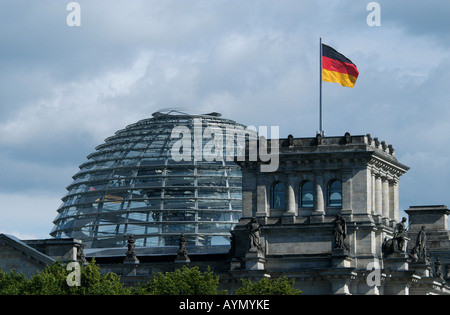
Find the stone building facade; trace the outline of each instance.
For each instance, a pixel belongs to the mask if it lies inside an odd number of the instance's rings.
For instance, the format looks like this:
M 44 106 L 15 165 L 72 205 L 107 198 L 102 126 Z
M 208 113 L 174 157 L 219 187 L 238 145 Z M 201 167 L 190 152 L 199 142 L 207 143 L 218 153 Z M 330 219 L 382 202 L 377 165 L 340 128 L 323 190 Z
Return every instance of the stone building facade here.
M 447 222 L 450 211 L 446 206 L 413 206 L 405 210 L 409 217 L 409 226 L 399 215 L 399 178 L 410 169 L 398 161 L 392 146 L 369 135 L 353 136 L 346 132 L 344 136 L 299 138 L 290 137 L 266 143 L 269 149 L 276 145 L 279 152 L 279 166 L 275 172 L 262 172 L 263 161 L 246 159 L 238 162 L 242 170 L 242 216 L 232 233 L 231 246 L 189 247 L 180 239 L 180 246 L 161 248 L 135 247 L 131 237 L 128 248 L 93 248 L 84 250 L 87 260 L 95 258 L 104 272 L 114 272 L 122 276 L 122 281 L 130 285 L 149 280 L 155 272 L 173 271 L 183 265 L 198 266 L 205 271 L 209 266 L 220 278 L 222 288 L 232 291 L 240 286 L 240 279 L 276 278 L 283 276 L 295 279 L 295 286 L 307 294 L 450 294 L 450 288 L 446 283 L 450 277 L 450 239 Z M 82 243 L 68 238 L 65 242 L 65 254 L 57 257 L 48 249 L 54 246 L 49 240 L 21 241 L 26 249 L 37 252 L 44 265 L 54 259 L 79 259 Z M 0 260 L 0 268 L 7 268 L 4 254 Z M 3 248 L 14 245 L 3 240 Z
M 234 238 L 232 271 L 246 270 L 241 274 L 250 276 L 258 272 L 273 275 L 287 275 L 298 280 L 298 286 L 305 292 L 316 294 L 407 294 L 450 293 L 444 282 L 446 274 L 439 276 L 432 264 L 449 262 L 450 249 L 447 222 L 448 209 L 444 206 L 436 207 L 411 207 L 407 212 L 414 223 L 407 232 L 406 219 L 399 219 L 399 178 L 410 169 L 396 160 L 394 148 L 369 135 L 353 136 L 347 133 L 341 137 L 294 138 L 291 134 L 287 139 L 273 142 L 279 146 L 279 166 L 276 172 L 267 173 L 261 172 L 261 161 L 248 161 L 241 163 L 243 174 L 243 217 L 233 232 Z M 415 247 L 407 242 L 412 238 L 416 239 L 422 224 L 427 232 L 428 257 L 419 257 L 410 252 Z M 261 246 L 257 249 L 249 243 L 249 234 L 254 225 L 258 225 Z

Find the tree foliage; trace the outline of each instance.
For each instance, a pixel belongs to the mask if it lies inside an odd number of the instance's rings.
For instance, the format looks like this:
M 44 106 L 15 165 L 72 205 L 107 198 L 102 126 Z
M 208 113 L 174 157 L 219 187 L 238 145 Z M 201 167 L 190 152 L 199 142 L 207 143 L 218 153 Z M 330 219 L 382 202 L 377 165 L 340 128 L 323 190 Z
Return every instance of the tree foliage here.
M 224 293 L 219 291 L 219 277 L 212 272 L 209 267 L 206 272 L 201 272 L 198 267 L 187 268 L 189 267 L 184 266 L 173 272 L 170 272 L 154 274 L 152 279 L 143 286 L 135 290 L 135 293 L 143 294 L 164 295 L 214 295 Z
M 80 266 L 80 277 L 81 281 L 80 286 L 69 286 L 66 281 L 71 271 L 66 270 L 66 266 L 60 262 L 55 263 L 47 266 L 41 271 L 36 273 L 30 278 L 26 278 L 23 274 L 12 271 L 8 273 L 0 270 L 0 294 L 3 295 L 109 295 L 126 294 L 130 291 L 122 286 L 119 275 L 109 273 L 102 275 L 100 272 L 100 268 L 94 261 L 85 266 Z
M 80 286 L 68 286 L 67 279 L 71 271 L 67 270 L 67 266 L 60 262 L 47 266 L 41 271 L 28 278 L 23 274 L 12 270 L 8 273 L 0 270 L 0 295 L 126 295 L 130 294 L 137 295 L 209 295 L 225 294 L 229 292 L 219 290 L 219 276 L 215 275 L 209 268 L 204 273 L 197 267 L 188 268 L 186 265 L 172 272 L 153 274 L 153 278 L 146 283 L 132 288 L 124 287 L 119 275 L 112 273 L 101 274 L 99 265 L 93 260 L 89 264 L 80 266 Z M 256 283 L 245 279 L 241 281 L 241 287 L 233 293 L 241 295 L 288 295 L 301 294 L 300 290 L 293 288 L 294 280 L 289 280 L 285 277 L 275 279 L 264 278 Z
M 245 279 L 241 280 L 241 287 L 235 291 L 235 294 L 240 295 L 297 295 L 302 293 L 302 291 L 294 288 L 294 279 L 289 280 L 285 277 L 281 277 L 276 279 L 268 278 L 264 278 L 256 282 L 254 282 Z

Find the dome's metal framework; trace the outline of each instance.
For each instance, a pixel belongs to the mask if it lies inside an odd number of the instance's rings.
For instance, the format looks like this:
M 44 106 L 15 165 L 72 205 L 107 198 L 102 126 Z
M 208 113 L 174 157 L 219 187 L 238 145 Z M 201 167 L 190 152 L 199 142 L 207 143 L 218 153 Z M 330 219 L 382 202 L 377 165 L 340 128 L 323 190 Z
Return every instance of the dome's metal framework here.
M 240 130 L 246 127 L 231 120 L 220 118 L 220 114 L 192 115 L 171 112 L 167 113 L 158 112 L 153 114 L 153 118 L 145 119 L 116 132 L 114 136 L 107 138 L 104 143 L 96 147 L 96 151 L 88 156 L 88 161 L 82 164 L 78 173 L 73 176 L 73 181 L 67 188 L 68 192 L 59 208 L 51 233 L 52 237 L 81 239 L 87 248 L 98 248 L 121 247 L 126 245 L 128 235 L 132 234 L 136 240 L 136 246 L 145 246 L 156 247 L 177 245 L 180 234 L 184 232 L 188 245 L 224 245 L 229 244 L 230 231 L 238 221 L 241 215 L 242 184 L 241 171 L 238 165 L 225 156 L 234 155 L 243 142 L 238 137 L 249 134 L 238 133 L 231 142 L 225 138 L 225 130 L 236 128 Z M 195 150 L 191 150 L 191 160 L 176 161 L 172 158 L 171 149 L 181 139 L 173 136 L 171 131 L 180 126 L 191 131 L 201 126 L 202 133 L 208 127 L 223 132 L 222 140 L 214 134 L 215 143 L 223 146 L 223 159 L 207 159 L 208 152 L 203 152 L 202 160 L 194 159 Z M 195 145 L 193 136 L 188 143 Z

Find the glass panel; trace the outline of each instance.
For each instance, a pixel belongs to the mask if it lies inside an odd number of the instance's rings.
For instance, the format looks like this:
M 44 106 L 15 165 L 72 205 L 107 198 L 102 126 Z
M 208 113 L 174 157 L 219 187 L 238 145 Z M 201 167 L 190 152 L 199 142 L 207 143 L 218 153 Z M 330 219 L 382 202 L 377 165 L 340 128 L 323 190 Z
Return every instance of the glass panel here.
M 128 214 L 128 222 L 132 222 L 137 221 L 146 222 L 148 214 L 144 212 L 133 212 Z
M 140 165 L 142 166 L 156 164 L 160 165 L 165 163 L 165 157 L 148 157 L 141 159 L 141 161 Z
M 229 187 L 241 187 L 242 185 L 242 179 L 240 178 L 228 178 L 228 181 Z
M 239 200 L 230 200 L 231 208 L 234 210 L 242 210 L 242 202 Z
M 220 209 L 229 210 L 229 204 L 228 200 L 206 200 L 199 199 L 198 202 L 198 209 Z
M 110 175 L 111 172 L 109 171 L 105 172 L 96 172 L 96 173 L 92 175 L 91 180 L 105 179 L 106 178 Z
M 164 209 L 195 209 L 195 203 L 193 200 L 187 201 L 189 200 L 165 200 L 164 203 Z
M 142 225 L 134 225 L 128 224 L 127 229 L 127 233 L 132 234 L 145 234 L 145 231 L 146 227 Z
M 231 221 L 231 213 L 227 213 L 216 211 L 199 211 L 198 216 L 198 221 Z
M 194 191 L 192 190 L 165 190 L 164 194 L 164 198 L 185 198 L 194 197 Z
M 140 151 L 131 150 L 130 152 L 129 150 L 128 154 L 127 152 L 125 156 L 128 158 L 136 157 L 140 156 L 142 152 Z
M 147 203 L 144 201 L 131 201 L 130 204 L 130 210 L 133 209 L 145 208 L 147 207 Z
M 214 223 L 212 224 L 202 223 L 198 225 L 198 230 L 199 232 L 208 233 L 212 233 L 229 232 L 231 228 L 231 225 L 229 224 Z
M 342 206 L 342 199 L 341 194 L 337 192 L 333 192 L 332 194 L 331 192 L 329 203 L 330 206 Z
M 227 186 L 226 177 L 199 177 L 198 176 L 197 181 L 198 186 L 212 186 L 210 187 L 217 186 Z
M 209 238 L 209 244 L 212 245 L 229 245 L 230 243 L 229 237 L 219 236 L 213 236 Z
M 176 177 L 167 177 L 165 184 L 167 186 L 193 186 L 194 184 L 194 177 L 178 177 L 174 176 Z
M 198 193 L 198 197 L 200 198 L 204 198 L 223 199 L 227 199 L 229 198 L 228 191 L 226 190 L 221 191 L 213 190 L 199 190 Z
M 144 168 L 140 168 L 138 171 L 137 176 L 148 176 L 161 175 L 163 173 L 163 169 L 154 169 Z
M 300 199 L 301 203 L 300 206 L 304 208 L 312 208 L 314 205 L 314 196 L 313 185 L 311 182 L 307 181 L 301 187 L 301 194 Z
M 197 175 L 202 176 L 224 176 L 224 170 L 222 169 L 204 169 L 198 168 L 197 173 Z
M 194 174 L 194 168 L 190 167 L 185 167 L 187 168 L 168 169 L 167 168 L 166 173 L 167 175 L 176 176 L 193 176 Z
M 272 208 L 280 208 L 280 209 L 285 207 L 285 191 L 284 184 L 280 182 L 279 182 L 272 187 Z
M 329 196 L 328 201 L 328 205 L 334 207 L 341 207 L 342 205 L 342 186 L 341 181 L 337 180 L 335 180 L 330 183 L 328 192 Z
M 162 220 L 165 221 L 195 221 L 195 212 L 187 212 L 181 211 L 177 212 L 173 211 L 175 212 L 162 212 Z
M 193 224 L 168 224 L 162 226 L 162 231 L 165 232 L 179 233 L 184 232 L 194 232 L 195 230 L 195 225 Z
M 230 198 L 233 199 L 237 199 L 241 200 L 242 198 L 242 191 L 240 190 L 230 190 Z
M 152 246 L 154 247 L 159 246 L 159 237 L 147 237 L 145 240 L 145 246 Z
M 110 211 L 115 211 L 123 209 L 123 203 L 119 201 L 120 202 L 105 202 L 103 205 L 103 210 Z
M 162 186 L 162 178 L 160 177 L 149 177 L 147 178 L 136 178 L 136 182 L 135 186 L 138 187 L 157 186 Z

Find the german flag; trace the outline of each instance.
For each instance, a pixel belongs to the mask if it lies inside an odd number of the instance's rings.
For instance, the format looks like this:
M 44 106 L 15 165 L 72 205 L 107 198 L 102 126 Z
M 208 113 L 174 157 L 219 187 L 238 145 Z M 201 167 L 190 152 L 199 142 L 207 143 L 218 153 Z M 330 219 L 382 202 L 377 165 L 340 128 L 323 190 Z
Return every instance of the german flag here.
M 334 83 L 338 83 L 342 86 L 349 87 L 353 88 L 357 79 L 359 72 L 355 64 L 349 59 L 331 47 L 330 47 L 322 43 L 322 81 L 330 82 Z

